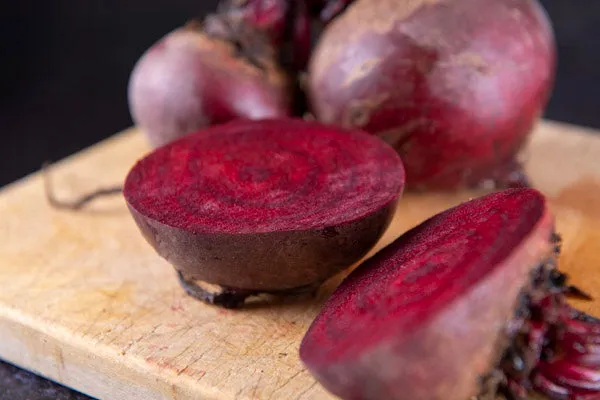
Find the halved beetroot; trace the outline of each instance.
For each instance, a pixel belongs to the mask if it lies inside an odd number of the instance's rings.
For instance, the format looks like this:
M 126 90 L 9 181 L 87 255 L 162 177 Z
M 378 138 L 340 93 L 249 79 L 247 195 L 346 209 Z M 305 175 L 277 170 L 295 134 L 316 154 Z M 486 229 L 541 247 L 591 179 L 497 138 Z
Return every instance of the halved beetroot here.
M 297 119 L 258 120 L 242 120 L 205 129 L 155 150 L 136 164 L 125 179 L 124 194 L 132 214 L 148 242 L 179 271 L 181 282 L 189 293 L 206 301 L 232 307 L 240 305 L 248 295 L 264 292 L 284 292 L 313 289 L 329 277 L 355 263 L 371 249 L 389 224 L 404 186 L 404 172 L 401 160 L 392 148 L 379 139 L 359 131 L 349 131 Z
M 543 196 L 533 189 L 510 189 L 473 200 L 435 216 L 408 232 L 351 273 L 329 299 L 309 329 L 301 344 L 300 356 L 314 376 L 330 391 L 346 399 L 403 399 L 410 400 L 525 399 L 529 391 L 541 392 L 552 399 L 600 399 L 600 325 L 596 319 L 584 316 L 566 304 L 566 295 L 582 293 L 566 284 L 566 277 L 556 269 L 557 237 L 553 232 L 553 220 Z

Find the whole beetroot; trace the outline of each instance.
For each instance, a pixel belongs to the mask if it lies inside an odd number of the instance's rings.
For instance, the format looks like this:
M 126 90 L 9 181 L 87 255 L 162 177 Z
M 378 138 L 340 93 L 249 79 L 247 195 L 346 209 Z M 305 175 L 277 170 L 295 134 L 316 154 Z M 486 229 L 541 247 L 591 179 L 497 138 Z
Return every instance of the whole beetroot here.
M 266 39 L 262 39 L 256 32 L 250 31 L 246 34 L 237 31 L 228 36 L 219 31 L 222 26 L 214 19 L 204 26 L 189 24 L 168 34 L 153 46 L 142 56 L 133 69 L 128 88 L 129 107 L 134 121 L 144 132 L 152 145 L 159 146 L 192 132 L 205 127 L 239 118 L 256 119 L 282 117 L 291 115 L 291 86 L 287 75 L 278 65 L 274 51 Z M 236 41 L 233 37 L 243 37 L 247 40 L 243 43 Z M 215 34 L 207 34 L 207 28 Z
M 367 130 L 382 137 L 398 150 L 406 166 L 408 187 L 415 189 L 451 189 L 463 186 L 495 185 L 506 186 L 521 178 L 517 156 L 534 124 L 544 109 L 552 89 L 555 70 L 555 42 L 550 21 L 537 0 L 358 0 L 349 5 L 346 10 L 331 22 L 320 39 L 309 64 L 308 95 L 312 110 L 319 121 Z

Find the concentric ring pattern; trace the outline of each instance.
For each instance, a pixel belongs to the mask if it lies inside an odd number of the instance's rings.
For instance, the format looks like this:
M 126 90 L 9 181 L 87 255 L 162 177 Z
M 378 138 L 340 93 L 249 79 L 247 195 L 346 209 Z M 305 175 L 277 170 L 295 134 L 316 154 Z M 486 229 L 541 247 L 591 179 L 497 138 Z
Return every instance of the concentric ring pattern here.
M 138 162 L 126 178 L 125 195 L 129 205 L 141 214 L 167 225 L 195 232 L 220 233 L 253 233 L 309 229 L 344 224 L 371 214 L 400 197 L 404 183 L 404 172 L 401 160 L 394 150 L 376 137 L 360 132 L 350 132 L 303 120 L 271 120 L 267 121 L 242 121 L 220 125 L 193 134 L 156 150 Z

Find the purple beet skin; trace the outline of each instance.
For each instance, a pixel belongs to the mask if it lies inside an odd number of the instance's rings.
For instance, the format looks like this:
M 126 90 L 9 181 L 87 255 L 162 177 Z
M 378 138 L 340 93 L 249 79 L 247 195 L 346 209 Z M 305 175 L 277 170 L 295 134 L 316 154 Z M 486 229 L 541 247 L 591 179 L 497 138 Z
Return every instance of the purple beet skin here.
M 407 187 L 416 190 L 437 189 L 452 190 L 466 186 L 506 186 L 527 184 L 520 167 L 518 156 L 539 116 L 543 112 L 553 86 L 556 56 L 554 34 L 548 17 L 538 0 L 358 0 L 353 2 L 325 28 L 311 57 L 307 85 L 311 110 L 320 121 L 368 131 L 385 139 L 399 151 L 406 168 Z M 337 0 L 330 3 L 334 9 L 345 6 L 348 1 Z
M 191 24 L 171 32 L 146 51 L 134 67 L 128 86 L 129 107 L 134 121 L 143 131 L 152 145 L 157 147 L 205 127 L 238 119 L 259 119 L 292 116 L 292 85 L 289 77 L 279 65 L 274 51 L 268 43 L 259 36 L 253 39 L 254 32 L 249 29 L 249 33 L 221 31 L 220 20 L 213 20 L 203 26 Z M 249 42 L 240 43 L 231 37 L 244 36 Z M 215 34 L 209 34 L 206 30 L 213 30 Z
M 544 196 L 532 189 L 509 189 L 470 201 L 435 216 L 405 234 L 352 272 L 332 295 L 310 327 L 301 344 L 300 356 L 311 372 L 327 389 L 345 399 L 432 400 L 467 400 L 525 399 L 533 393 L 555 400 L 590 400 L 600 398 L 600 322 L 574 309 L 566 303 L 567 295 L 586 295 L 567 283 L 567 277 L 557 269 L 555 260 L 559 250 L 559 238 L 554 232 L 554 223 Z
M 172 264 L 179 273 L 183 285 L 189 293 L 206 301 L 228 306 L 239 306 L 248 295 L 259 293 L 279 293 L 311 290 L 328 278 L 359 260 L 372 248 L 389 224 L 404 186 L 404 174 L 401 160 L 392 148 L 377 138 L 359 131 L 348 131 L 298 119 L 236 121 L 202 130 L 155 150 L 137 163 L 128 174 L 124 188 L 125 197 L 134 218 L 145 237 L 158 253 Z

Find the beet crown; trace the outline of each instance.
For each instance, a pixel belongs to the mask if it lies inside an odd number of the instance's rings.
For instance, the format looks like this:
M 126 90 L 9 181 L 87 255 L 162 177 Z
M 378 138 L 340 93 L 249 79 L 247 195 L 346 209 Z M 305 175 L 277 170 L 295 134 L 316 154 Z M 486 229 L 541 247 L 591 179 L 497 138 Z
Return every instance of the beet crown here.
M 163 224 L 195 233 L 258 233 L 280 231 L 308 230 L 318 227 L 339 225 L 359 219 L 397 200 L 403 190 L 404 174 L 400 158 L 391 148 L 380 140 L 365 133 L 345 130 L 295 119 L 253 121 L 242 120 L 209 128 L 190 135 L 156 150 L 138 162 L 127 175 L 124 191 L 127 202 L 139 213 Z

